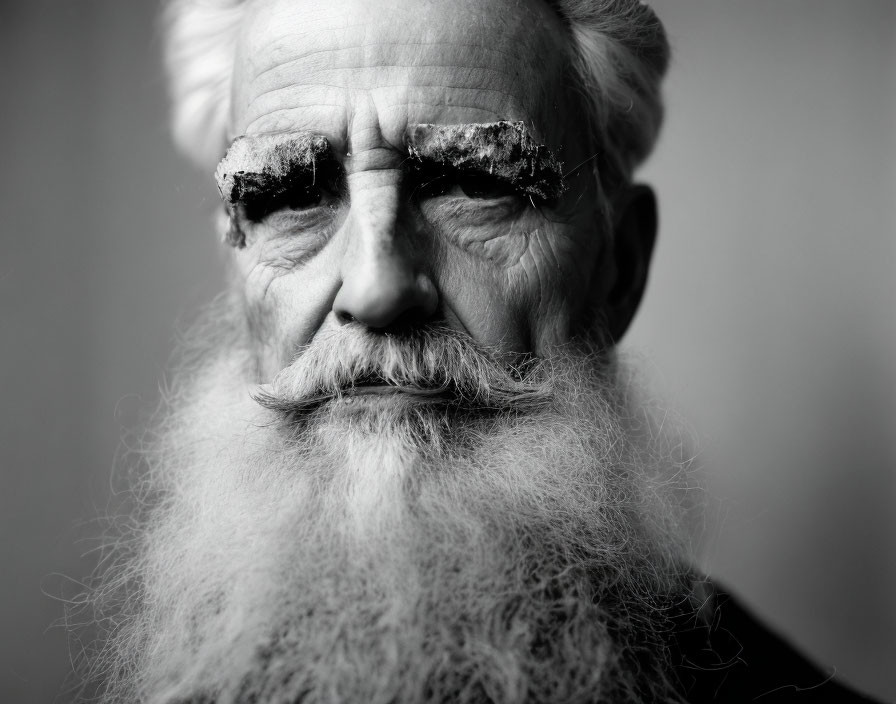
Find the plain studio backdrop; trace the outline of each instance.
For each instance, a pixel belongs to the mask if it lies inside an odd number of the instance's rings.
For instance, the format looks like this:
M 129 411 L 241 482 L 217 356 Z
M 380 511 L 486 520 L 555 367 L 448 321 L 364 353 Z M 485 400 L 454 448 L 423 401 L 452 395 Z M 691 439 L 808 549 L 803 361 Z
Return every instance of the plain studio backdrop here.
M 670 34 L 675 56 L 667 86 L 668 118 L 658 150 L 641 175 L 660 193 L 661 232 L 646 300 L 624 347 L 638 353 L 650 383 L 702 438 L 700 455 L 712 497 L 703 564 L 803 649 L 862 688 L 892 701 L 896 696 L 896 166 L 896 5 L 890 0 L 738 0 L 665 0 L 654 3 Z M 92 517 L 105 508 L 116 447 L 156 402 L 177 325 L 222 287 L 223 248 L 212 233 L 209 216 L 217 206 L 211 175 L 196 172 L 169 144 L 154 3 L 147 0 L 4 0 L 0 5 L 2 168 L 0 175 L 0 377 L 3 401 L 0 420 L 0 700 L 11 703 L 69 701 L 62 684 L 79 645 L 66 643 L 61 599 L 71 597 L 95 560 Z

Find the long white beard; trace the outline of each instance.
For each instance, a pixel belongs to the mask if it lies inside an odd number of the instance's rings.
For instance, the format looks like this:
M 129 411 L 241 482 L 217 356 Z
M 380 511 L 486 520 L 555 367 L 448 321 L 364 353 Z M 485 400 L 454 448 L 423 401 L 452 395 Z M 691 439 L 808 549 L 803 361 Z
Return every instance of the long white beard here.
M 544 400 L 494 412 L 451 412 L 434 405 L 353 409 L 338 397 L 297 419 L 268 398 L 264 408 L 249 395 L 249 356 L 238 343 L 244 336 L 210 336 L 207 328 L 196 333 L 202 351 L 181 372 L 177 396 L 169 399 L 157 438 L 150 443 L 138 489 L 145 510 L 97 593 L 100 609 L 114 609 L 114 627 L 94 668 L 104 673 L 106 701 L 177 702 L 517 702 L 672 701 L 663 654 L 667 609 L 688 598 L 682 530 L 688 509 L 682 462 L 644 416 L 633 415 L 612 360 L 574 348 L 559 353 L 540 368 L 533 395 Z M 313 346 L 272 387 L 279 395 L 309 396 L 308 378 L 325 379 L 369 341 L 354 330 Z M 380 371 L 389 369 L 392 356 L 381 349 Z

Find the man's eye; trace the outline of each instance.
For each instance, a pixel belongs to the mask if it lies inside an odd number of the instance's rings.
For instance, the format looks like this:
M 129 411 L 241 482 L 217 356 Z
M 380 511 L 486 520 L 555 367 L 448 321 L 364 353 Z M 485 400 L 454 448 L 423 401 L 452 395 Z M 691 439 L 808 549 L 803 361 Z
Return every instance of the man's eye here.
M 449 174 L 430 175 L 422 179 L 417 189 L 417 195 L 421 198 L 432 198 L 447 195 L 483 200 L 495 199 L 517 195 L 515 189 L 506 181 L 488 173 L 447 173 Z
M 250 197 L 245 198 L 242 204 L 245 217 L 252 222 L 260 222 L 267 217 L 279 212 L 290 211 L 297 213 L 309 211 L 324 205 L 332 205 L 340 196 L 342 189 L 341 172 L 335 171 L 331 173 L 319 173 L 315 179 L 308 178 L 294 179 L 291 183 L 277 184 L 269 189 L 260 189 Z
M 457 184 L 460 189 L 467 197 L 475 199 L 495 199 L 515 195 L 515 191 L 510 184 L 490 174 L 464 174 L 457 177 Z
M 451 182 L 445 175 L 430 175 L 423 178 L 416 191 L 418 197 L 423 199 L 439 197 L 447 194 L 451 187 Z
M 288 193 L 283 204 L 286 208 L 297 211 L 306 210 L 318 206 L 321 202 L 324 195 L 322 189 L 316 186 L 311 186 L 292 190 Z

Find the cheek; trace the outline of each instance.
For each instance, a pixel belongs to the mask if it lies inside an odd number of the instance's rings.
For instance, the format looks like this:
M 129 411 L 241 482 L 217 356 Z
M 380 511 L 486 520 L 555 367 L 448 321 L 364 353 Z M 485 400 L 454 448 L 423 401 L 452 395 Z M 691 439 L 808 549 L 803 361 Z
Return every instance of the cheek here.
M 449 325 L 462 329 L 480 344 L 510 352 L 525 352 L 530 350 L 530 337 L 525 318 L 515 300 L 504 270 L 495 267 L 486 259 L 475 258 L 458 251 L 449 251 L 441 259 L 437 283 L 441 293 L 443 310 Z
M 570 324 L 585 304 L 596 254 L 597 237 L 580 226 L 551 223 L 533 211 L 527 215 L 489 230 L 455 227 L 452 231 L 440 233 L 438 285 L 442 293 L 444 308 L 458 318 L 463 327 L 479 342 L 518 352 L 544 352 L 547 346 L 568 340 Z
M 262 381 L 267 381 L 280 370 L 291 363 L 298 349 L 309 342 L 331 309 L 333 296 L 327 257 L 316 258 L 297 268 L 288 256 L 277 256 L 275 252 L 248 248 L 237 253 L 238 285 L 243 293 L 248 325 L 254 344 Z
M 527 246 L 512 272 L 522 286 L 536 297 L 528 302 L 533 305 L 548 302 L 557 293 L 563 293 L 576 290 L 582 282 L 587 270 L 588 248 L 583 246 L 581 238 L 572 238 L 552 227 L 543 227 L 531 233 L 527 240 Z
M 596 233 L 565 227 L 547 226 L 529 237 L 529 245 L 514 273 L 521 296 L 526 302 L 526 311 L 536 350 L 568 341 L 571 326 L 589 304 L 592 278 L 598 253 Z

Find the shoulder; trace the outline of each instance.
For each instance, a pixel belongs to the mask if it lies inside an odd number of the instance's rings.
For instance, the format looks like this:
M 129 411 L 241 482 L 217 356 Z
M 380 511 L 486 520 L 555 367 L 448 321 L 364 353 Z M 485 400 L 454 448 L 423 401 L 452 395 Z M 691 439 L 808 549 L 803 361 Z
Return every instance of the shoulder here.
M 841 684 L 832 672 L 822 670 L 805 658 L 781 637 L 766 627 L 733 597 L 710 583 L 703 582 L 698 610 L 690 609 L 675 618 L 672 651 L 673 662 L 685 701 L 691 704 L 701 704 L 705 702 L 757 702 L 761 704 L 819 704 L 827 702 L 842 704 L 874 704 L 871 700 Z

